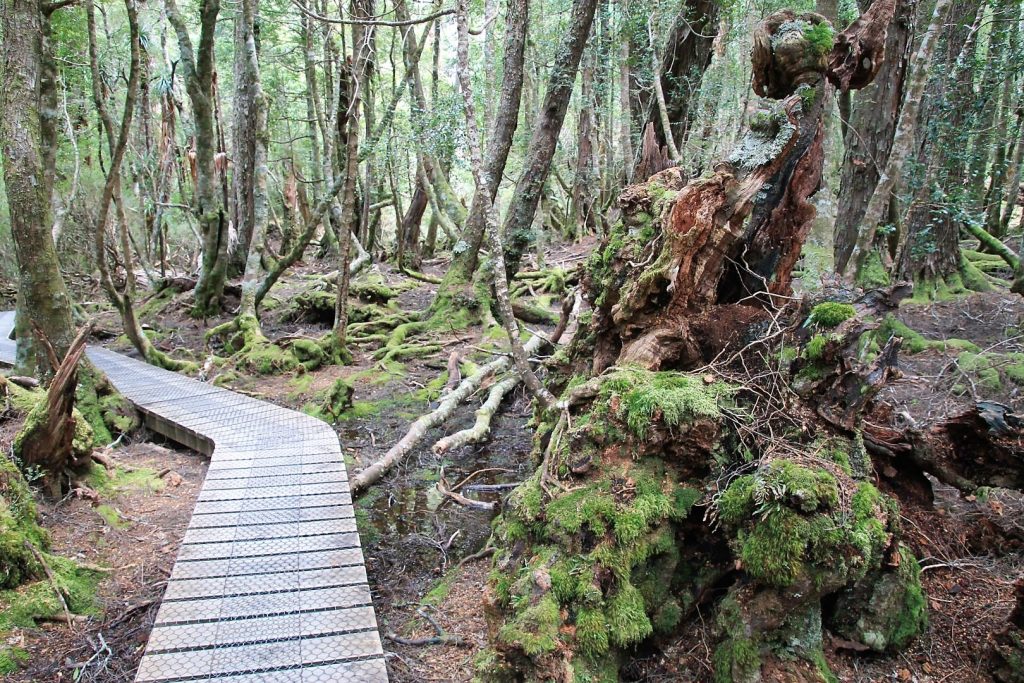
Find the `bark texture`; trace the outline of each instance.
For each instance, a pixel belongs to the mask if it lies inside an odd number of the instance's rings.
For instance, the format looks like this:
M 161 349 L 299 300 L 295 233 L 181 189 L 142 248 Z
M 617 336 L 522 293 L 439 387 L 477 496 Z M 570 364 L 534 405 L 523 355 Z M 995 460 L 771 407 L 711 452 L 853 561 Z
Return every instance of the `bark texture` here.
M 46 68 L 50 16 L 44 13 L 38 0 L 11 0 L 4 4 L 0 19 L 3 36 L 0 90 L 0 142 L 2 146 L 5 189 L 19 275 L 18 373 L 48 375 L 52 372 L 45 349 L 33 342 L 31 331 L 33 325 L 41 329 L 61 359 L 67 352 L 74 336 L 70 298 L 60 269 L 52 234 L 52 172 L 47 170 L 47 155 L 56 152 L 43 146 L 42 100 L 51 96 L 56 86 Z

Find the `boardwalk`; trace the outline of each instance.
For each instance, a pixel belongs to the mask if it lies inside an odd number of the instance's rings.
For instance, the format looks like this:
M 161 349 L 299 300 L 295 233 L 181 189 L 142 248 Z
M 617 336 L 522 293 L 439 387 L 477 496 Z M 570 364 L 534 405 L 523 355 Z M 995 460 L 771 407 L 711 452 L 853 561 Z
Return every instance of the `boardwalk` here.
M 140 411 L 150 428 L 211 456 L 210 466 L 170 578 L 136 678 L 138 682 L 211 680 L 238 683 L 308 683 L 388 681 L 354 516 L 345 467 L 336 434 L 328 425 L 309 416 L 171 373 L 98 347 L 89 347 L 88 357 Z M 7 338 L 14 322 L 12 313 L 0 313 L 0 362 L 13 363 L 15 345 Z

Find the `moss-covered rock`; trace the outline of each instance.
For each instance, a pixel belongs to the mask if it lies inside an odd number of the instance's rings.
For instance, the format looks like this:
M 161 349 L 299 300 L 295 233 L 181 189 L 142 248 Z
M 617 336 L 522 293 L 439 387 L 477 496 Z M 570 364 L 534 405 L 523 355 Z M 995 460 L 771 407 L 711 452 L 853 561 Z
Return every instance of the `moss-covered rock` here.
M 924 631 L 927 625 L 927 603 L 920 581 L 920 569 L 917 560 L 908 548 L 902 545 L 897 556 L 899 561 L 897 566 L 878 569 L 863 581 L 853 585 L 841 593 L 836 604 L 830 626 L 833 631 L 854 642 L 858 642 L 878 652 L 902 649 L 915 637 Z

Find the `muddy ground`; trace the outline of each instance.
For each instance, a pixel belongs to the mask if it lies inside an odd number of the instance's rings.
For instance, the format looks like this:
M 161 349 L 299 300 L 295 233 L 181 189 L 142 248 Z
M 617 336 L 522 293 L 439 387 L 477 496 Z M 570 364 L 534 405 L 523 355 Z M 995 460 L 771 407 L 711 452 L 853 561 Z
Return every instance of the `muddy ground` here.
M 381 632 L 410 640 L 438 635 L 431 620 L 455 643 L 442 645 L 407 645 L 385 638 L 388 667 L 393 682 L 471 680 L 474 655 L 485 645 L 487 628 L 483 610 L 489 559 L 467 559 L 485 546 L 494 512 L 458 506 L 439 495 L 435 486 L 442 474 L 450 484 L 475 474 L 473 484 L 515 484 L 531 472 L 530 404 L 520 388 L 504 402 L 489 442 L 436 456 L 429 447 L 443 435 L 470 425 L 483 388 L 443 429 L 433 431 L 396 470 L 357 501 L 357 513 Z M 42 506 L 44 524 L 54 532 L 54 551 L 114 569 L 101 585 L 96 614 L 77 624 L 48 623 L 11 634 L 8 643 L 28 650 L 30 665 L 5 681 L 60 681 L 77 680 L 130 681 L 206 467 L 202 457 L 166 444 L 154 444 L 143 433 L 135 443 L 114 451 L 119 462 L 160 472 L 170 468 L 181 480 L 162 478 L 159 486 L 104 491 L 98 500 L 72 498 Z M 922 561 L 931 617 L 928 632 L 903 653 L 885 657 L 848 652 L 840 642 L 825 642 L 832 669 L 842 681 L 986 681 L 987 637 L 1002 625 L 1012 607 L 1012 582 L 1023 570 L 1020 550 L 978 530 L 996 524 L 1024 524 L 1017 500 L 996 496 L 985 501 L 965 500 L 954 491 L 938 487 L 935 509 L 907 500 L 902 507 L 907 539 Z M 373 347 L 356 348 L 353 365 L 285 375 L 234 376 L 228 368 L 212 369 L 210 380 L 222 373 L 225 386 L 296 409 L 311 406 L 339 376 L 354 379 L 355 406 L 335 425 L 353 470 L 376 459 L 405 432 L 412 420 L 434 407 L 450 351 L 459 350 L 478 361 L 486 357 L 478 332 L 435 332 L 429 341 L 441 344 L 441 352 L 385 367 L 371 358 Z M 903 377 L 882 396 L 919 425 L 951 413 L 979 398 L 999 400 L 1020 410 L 1024 397 L 998 357 L 999 386 L 978 381 L 962 366 L 960 351 L 950 348 L 903 355 Z M 931 340 L 964 339 L 1005 359 L 1024 351 L 1024 301 L 1010 294 L 984 294 L 941 303 L 903 306 L 898 317 Z M 623 679 L 641 681 L 708 681 L 715 638 L 709 616 L 699 612 L 679 630 L 682 636 L 657 643 L 657 650 L 637 652 Z M 203 361 L 210 355 L 203 332 L 222 320 L 192 321 L 181 298 L 146 316 L 161 349 Z M 279 285 L 265 317 L 265 332 L 271 339 L 288 335 L 319 336 L 328 328 L 324 324 L 291 322 L 284 313 L 294 296 L 315 281 L 320 265 L 310 262 Z M 396 302 L 404 310 L 420 310 L 430 304 L 435 285 L 410 279 L 383 265 L 376 272 L 386 284 L 407 286 Z M 591 245 L 573 245 L 550 254 L 547 262 L 573 267 L 585 257 Z M 100 338 L 124 350 L 115 318 L 102 314 Z M 467 494 L 499 505 L 507 487 Z M 425 263 L 425 273 L 442 274 L 444 262 Z

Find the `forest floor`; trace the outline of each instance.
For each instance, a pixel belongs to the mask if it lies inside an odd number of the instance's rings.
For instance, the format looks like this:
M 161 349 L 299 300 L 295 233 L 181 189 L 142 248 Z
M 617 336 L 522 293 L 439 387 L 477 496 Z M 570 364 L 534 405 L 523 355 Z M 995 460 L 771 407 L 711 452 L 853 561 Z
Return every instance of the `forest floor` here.
M 530 402 L 521 387 L 505 399 L 488 442 L 435 455 L 430 448 L 441 436 L 469 426 L 485 387 L 442 428 L 433 431 L 389 474 L 355 502 L 380 632 L 414 639 L 436 635 L 428 616 L 462 644 L 417 646 L 383 640 L 392 681 L 470 681 L 475 654 L 486 644 L 487 624 L 483 611 L 489 559 L 460 561 L 481 549 L 488 539 L 493 511 L 459 507 L 437 491 L 440 476 L 453 483 L 477 472 L 476 484 L 512 484 L 531 474 Z M 94 616 L 70 629 L 66 623 L 45 623 L 4 633 L 7 645 L 27 651 L 27 665 L 4 681 L 130 681 L 206 468 L 203 456 L 143 440 L 116 450 L 117 461 L 138 469 L 98 485 L 99 500 L 73 498 L 40 507 L 45 525 L 51 530 L 55 552 L 114 569 L 99 586 Z M 901 497 L 906 537 L 925 568 L 923 581 L 929 597 L 930 623 L 927 633 L 902 654 L 882 656 L 848 651 L 849 643 L 833 640 L 824 643 L 833 671 L 843 681 L 987 681 L 985 662 L 989 635 L 1001 627 L 1012 607 L 1012 583 L 1024 566 L 1019 548 L 1003 542 L 999 529 L 1024 522 L 1020 502 L 1001 496 L 972 501 L 937 485 L 935 507 Z M 1013 294 L 989 293 L 929 304 L 904 304 L 896 317 L 930 341 L 961 339 L 970 343 L 932 344 L 901 356 L 902 378 L 882 394 L 906 419 L 922 424 L 954 412 L 977 399 L 998 400 L 1020 410 L 1024 401 L 1024 373 L 1018 373 L 1024 355 L 1024 300 Z M 353 364 L 305 373 L 247 375 L 218 367 L 223 386 L 299 410 L 314 407 L 337 378 L 348 378 L 355 387 L 354 404 L 335 424 L 352 471 L 376 460 L 405 433 L 411 421 L 433 408 L 446 381 L 449 354 L 456 349 L 479 362 L 497 345 L 477 330 L 433 331 L 421 341 L 440 344 L 441 351 L 399 363 L 374 361 L 371 347 L 356 348 Z M 638 652 L 623 674 L 625 681 L 709 681 L 714 639 L 712 620 L 699 612 L 679 629 L 681 636 L 660 642 L 649 652 Z M 205 330 L 228 319 L 192 321 L 181 299 L 167 298 L 158 305 L 143 304 L 145 319 L 159 348 L 202 362 L 209 354 L 203 338 Z M 310 262 L 279 284 L 265 306 L 264 333 L 272 340 L 286 335 L 321 336 L 330 322 L 293 322 L 289 307 L 324 268 Z M 431 302 L 436 286 L 409 278 L 383 265 L 373 276 L 402 291 L 394 303 L 403 310 L 422 310 Z M 593 242 L 552 249 L 546 263 L 571 269 L 589 254 Z M 107 313 L 98 320 L 113 348 L 127 349 L 113 334 L 119 322 Z M 6 448 L 17 424 L 0 422 L 0 447 Z M 480 500 L 499 501 L 508 489 L 476 494 Z M 424 272 L 441 275 L 445 262 L 425 263 Z

